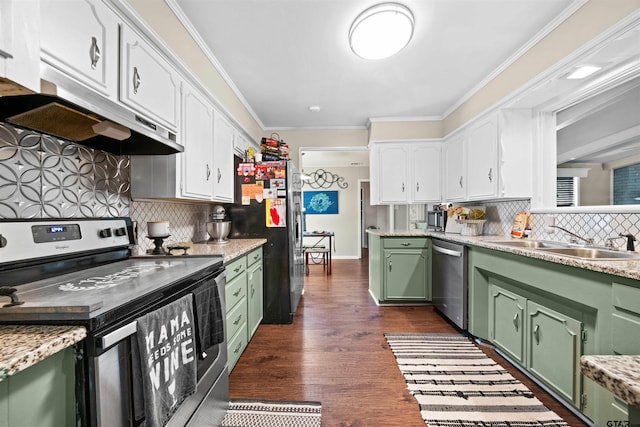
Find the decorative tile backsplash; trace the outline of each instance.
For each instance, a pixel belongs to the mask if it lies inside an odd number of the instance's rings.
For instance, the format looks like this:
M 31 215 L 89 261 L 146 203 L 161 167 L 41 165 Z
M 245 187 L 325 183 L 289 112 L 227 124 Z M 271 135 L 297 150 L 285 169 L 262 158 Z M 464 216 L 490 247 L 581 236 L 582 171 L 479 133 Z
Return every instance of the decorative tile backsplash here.
M 154 221 L 168 221 L 170 225 L 170 237 L 164 241 L 167 243 L 186 242 L 188 241 L 201 242 L 209 239 L 206 228 L 206 224 L 212 211 L 210 204 L 196 203 L 184 203 L 153 201 L 131 201 L 130 215 L 133 220 L 138 222 L 138 230 L 137 237 L 139 246 L 144 249 L 154 248 L 153 241 L 147 238 L 147 222 Z
M 0 219 L 112 217 L 129 216 L 138 223 L 138 243 L 145 250 L 153 247 L 152 241 L 146 238 L 146 221 L 169 221 L 171 234 L 166 242 L 201 241 L 207 240 L 206 223 L 212 206 L 205 203 L 170 203 L 159 201 L 133 201 L 130 197 L 130 160 L 128 156 L 119 156 L 77 145 L 49 136 L 17 128 L 5 123 L 0 123 Z
M 130 197 L 130 160 L 128 156 L 118 156 L 66 142 L 49 136 L 19 129 L 5 123 L 0 123 L 0 218 L 69 218 L 129 216 L 138 223 L 138 243 L 144 249 L 153 248 L 153 242 L 147 238 L 147 221 L 169 221 L 171 234 L 166 243 L 207 240 L 206 223 L 212 210 L 212 203 L 187 203 L 156 201 L 133 201 Z M 603 244 L 606 238 L 629 233 L 640 237 L 640 214 L 634 213 L 600 214 L 566 214 L 554 214 L 557 225 L 585 237 L 594 237 L 596 244 Z M 481 205 L 486 208 L 485 235 L 509 235 L 516 213 L 530 210 L 529 200 L 466 203 L 469 207 Z M 531 218 L 532 238 L 553 240 L 568 241 L 569 236 L 560 230 L 548 235 L 544 227 L 544 214 L 533 214 Z M 424 220 L 424 205 L 414 205 L 408 210 L 411 222 Z M 620 238 L 615 244 L 621 245 L 625 242 Z
M 552 233 L 547 233 L 544 223 L 545 216 L 550 215 L 555 216 L 555 224 L 581 236 L 594 239 L 596 245 L 604 245 L 607 238 L 616 236 L 620 233 L 631 234 L 640 238 L 640 214 L 634 213 L 604 213 L 600 214 L 586 213 L 556 213 L 552 214 L 532 214 L 530 218 L 531 238 L 535 239 L 550 240 L 568 242 L 571 236 L 557 229 Z M 484 225 L 484 235 L 499 235 L 506 236 L 510 234 L 515 214 L 519 212 L 529 212 L 530 204 L 528 200 L 511 201 L 488 202 L 472 205 L 476 206 L 481 205 L 485 207 L 487 221 Z M 624 240 L 620 239 L 614 242 L 618 246 L 624 245 Z
M 129 158 L 94 150 L 33 132 L 18 129 L 6 124 L 0 123 L 0 218 L 39 218 L 128 216 L 130 203 L 129 190 Z

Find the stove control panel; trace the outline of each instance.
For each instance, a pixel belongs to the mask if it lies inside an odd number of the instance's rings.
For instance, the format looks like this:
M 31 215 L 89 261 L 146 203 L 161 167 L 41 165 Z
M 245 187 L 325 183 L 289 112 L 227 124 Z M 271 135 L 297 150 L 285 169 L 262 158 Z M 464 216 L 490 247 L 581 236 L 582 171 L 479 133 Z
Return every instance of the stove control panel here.
M 37 243 L 53 242 L 69 240 L 77 240 L 81 239 L 80 227 L 79 224 L 47 224 L 45 225 L 35 225 L 31 226 L 33 241 Z
M 60 255 L 74 254 L 74 253 L 122 247 L 130 245 L 126 220 L 122 218 L 105 218 L 103 219 L 52 219 L 34 220 L 0 221 L 0 233 L 2 243 L 0 247 L 0 264 L 10 262 Z

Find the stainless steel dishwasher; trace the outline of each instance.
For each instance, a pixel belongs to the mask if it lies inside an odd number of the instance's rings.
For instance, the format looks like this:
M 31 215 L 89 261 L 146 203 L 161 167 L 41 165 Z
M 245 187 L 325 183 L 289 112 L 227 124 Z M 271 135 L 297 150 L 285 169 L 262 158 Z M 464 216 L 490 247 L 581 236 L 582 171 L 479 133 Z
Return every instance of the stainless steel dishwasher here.
M 462 330 L 467 330 L 467 256 L 466 246 L 436 239 L 432 239 L 432 295 L 435 308 Z

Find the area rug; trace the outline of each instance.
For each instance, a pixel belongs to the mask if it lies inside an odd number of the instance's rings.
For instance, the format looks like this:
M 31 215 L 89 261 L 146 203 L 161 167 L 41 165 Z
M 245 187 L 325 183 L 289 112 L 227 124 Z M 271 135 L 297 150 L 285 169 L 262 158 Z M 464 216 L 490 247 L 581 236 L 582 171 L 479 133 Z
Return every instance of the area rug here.
M 318 402 L 298 401 L 230 400 L 229 408 L 223 420 L 221 427 L 321 427 L 321 404 Z
M 442 334 L 386 333 L 385 337 L 407 382 L 407 387 L 418 402 L 422 417 L 428 427 L 478 427 L 482 426 L 519 427 L 541 426 L 550 427 L 569 427 L 560 417 L 541 403 L 530 390 L 485 354 L 469 339 L 460 335 Z

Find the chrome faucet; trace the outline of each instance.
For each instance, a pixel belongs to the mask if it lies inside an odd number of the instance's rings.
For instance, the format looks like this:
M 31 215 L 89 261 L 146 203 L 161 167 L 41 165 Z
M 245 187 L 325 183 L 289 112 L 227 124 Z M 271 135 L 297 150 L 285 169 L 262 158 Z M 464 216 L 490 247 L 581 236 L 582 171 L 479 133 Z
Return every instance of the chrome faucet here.
M 618 249 L 614 244 L 613 242 L 618 239 L 623 238 L 625 238 L 622 236 L 611 236 L 613 237 L 606 238 L 605 241 L 605 247 L 609 249 L 613 249 L 617 250 Z
M 578 235 L 562 227 L 554 225 L 550 225 L 549 227 L 556 228 L 572 236 L 570 239 L 570 243 L 574 243 L 574 244 L 578 243 L 578 239 L 583 241 L 589 246 L 593 246 L 594 244 L 594 239 L 592 238 L 586 238 Z

